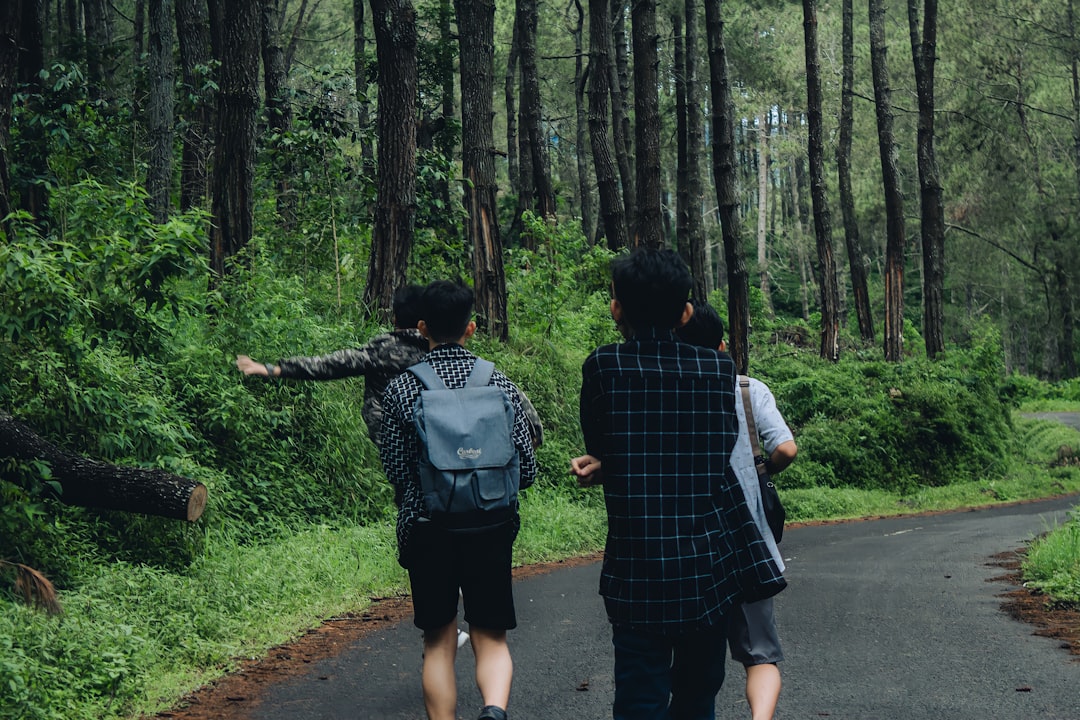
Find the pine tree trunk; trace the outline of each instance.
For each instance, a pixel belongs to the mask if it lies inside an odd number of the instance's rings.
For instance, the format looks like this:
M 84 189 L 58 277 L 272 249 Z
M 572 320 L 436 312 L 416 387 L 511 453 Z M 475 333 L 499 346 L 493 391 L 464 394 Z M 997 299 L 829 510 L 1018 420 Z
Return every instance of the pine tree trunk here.
M 852 0 L 843 0 L 842 54 L 843 58 L 841 104 L 837 152 L 838 182 L 853 296 L 861 339 L 868 343 L 873 343 L 875 338 L 872 311 L 868 293 L 866 261 L 862 247 L 851 179 L 851 155 L 853 135 L 853 80 L 854 76 Z
M 148 78 L 150 85 L 150 97 L 148 111 L 148 129 L 150 140 L 150 149 L 147 176 L 147 186 L 150 210 L 155 222 L 161 224 L 168 220 L 172 187 L 174 119 L 173 16 L 171 12 L 171 0 L 158 0 L 151 3 L 149 11 L 149 57 Z
M 259 28 L 259 0 L 222 0 L 223 22 L 213 180 L 213 227 L 211 241 L 211 268 L 217 277 L 225 276 L 229 259 L 247 245 L 253 235 L 255 137 L 258 106 Z
M 710 70 L 712 111 L 713 154 L 712 160 L 723 239 L 728 286 L 728 348 L 739 373 L 747 374 L 749 345 L 749 286 L 738 214 L 738 200 L 736 192 L 737 172 L 735 161 L 733 107 L 719 2 L 706 2 L 706 31 Z
M 699 96 L 700 85 L 697 68 L 699 48 L 698 37 L 699 13 L 697 0 L 685 0 L 685 58 L 684 71 L 686 87 L 687 119 L 687 188 L 689 200 L 689 208 L 687 220 L 687 239 L 690 249 L 690 266 L 694 281 L 694 290 L 696 297 L 707 298 L 712 289 L 712 276 L 708 259 L 703 217 L 703 196 L 700 163 L 703 145 L 703 118 Z
M 591 145 L 596 172 L 602 227 L 601 231 L 606 238 L 608 248 L 616 252 L 629 245 L 623 205 L 615 164 L 611 156 L 608 133 L 608 105 L 611 61 L 610 54 L 611 43 L 608 16 L 608 0 L 589 0 L 590 64 L 589 89 L 589 124 Z
M 161 516 L 193 522 L 199 519 L 206 504 L 207 488 L 201 483 L 157 469 L 122 467 L 68 453 L 45 440 L 6 413 L 0 411 L 0 457 L 26 461 L 33 460 L 44 461 L 49 464 L 53 479 L 61 485 L 62 492 L 59 499 L 66 504 Z
M 394 292 L 405 283 L 407 266 L 414 231 L 416 208 L 415 182 L 416 172 L 416 150 L 417 36 L 415 8 L 410 0 L 371 0 L 379 71 L 378 86 L 378 182 L 375 221 L 364 301 L 369 311 L 388 319 Z
M 818 263 L 821 322 L 821 334 L 820 357 L 834 362 L 839 359 L 839 296 L 837 284 L 835 259 L 833 250 L 831 218 L 824 175 L 824 149 L 820 69 L 818 57 L 817 16 L 816 0 L 803 0 L 804 28 L 804 43 L 807 75 L 808 111 L 808 152 L 810 168 L 810 180 Z
M 494 26 L 495 0 L 456 0 L 460 54 L 462 126 L 462 158 L 464 202 L 468 213 L 467 234 L 473 249 L 474 283 L 478 324 L 492 337 L 502 340 L 507 339 L 508 325 L 503 249 L 497 217 L 495 172 L 493 150 Z
M 548 169 L 547 136 L 542 127 L 542 112 L 537 64 L 536 38 L 538 15 L 536 0 L 517 0 L 517 18 L 519 49 L 519 60 L 521 68 L 521 86 L 520 99 L 523 120 L 520 130 L 527 141 L 532 177 L 532 188 L 535 194 L 533 208 L 540 217 L 554 217 L 556 213 L 555 200 Z M 520 205 L 522 211 L 530 206 Z
M 516 104 L 517 69 L 519 53 L 518 28 L 516 18 L 513 24 L 511 45 L 508 54 L 507 66 L 504 81 L 504 97 L 506 120 L 507 159 L 509 182 L 512 194 L 519 197 L 521 193 L 518 148 L 519 143 L 517 126 L 518 112 Z
M 0 229 L 8 242 L 14 241 L 13 229 L 8 217 L 12 209 L 9 198 L 11 186 L 10 182 L 9 156 L 11 147 L 11 137 L 12 101 L 17 83 L 19 54 L 19 37 L 20 17 L 23 7 L 23 1 L 19 0 L 5 3 L 0 9 L 0 224 Z
M 197 0 L 176 0 L 176 25 L 183 84 L 179 114 L 183 120 L 180 192 L 180 209 L 187 210 L 201 206 L 208 193 L 209 162 L 213 148 L 211 129 L 214 124 L 215 93 L 210 87 L 210 78 L 203 74 L 210 64 L 211 56 L 210 26 L 207 3 Z
M 613 60 L 610 66 L 609 88 L 611 92 L 612 116 L 612 134 L 622 187 L 624 215 L 628 230 L 636 226 L 636 200 L 634 166 L 634 149 L 631 141 L 629 66 L 626 50 L 625 23 L 627 0 L 610 0 L 611 38 L 612 46 L 608 54 Z
M 919 110 L 917 150 L 920 187 L 922 252 L 924 279 L 923 287 L 924 321 L 923 333 L 927 356 L 932 359 L 944 351 L 944 244 L 945 224 L 941 182 L 937 165 L 934 141 L 935 83 L 937 0 L 924 0 L 924 15 L 920 34 L 918 0 L 908 0 L 908 14 Z
M 886 212 L 887 230 L 885 284 L 885 333 L 884 356 L 887 361 L 898 362 L 902 359 L 903 345 L 903 333 L 905 224 L 903 212 L 903 197 L 897 165 L 897 152 L 894 139 L 890 81 L 886 57 L 884 0 L 869 0 L 869 18 L 872 72 Z
M 632 27 L 635 112 L 636 184 L 637 188 L 635 222 L 632 242 L 634 246 L 660 247 L 665 243 L 661 217 L 662 203 L 660 161 L 660 129 L 658 83 L 658 43 L 655 0 L 636 0 L 632 4 Z
M 286 57 L 282 39 L 283 29 L 281 23 L 283 16 L 280 0 L 261 0 L 260 11 L 261 51 L 263 66 L 263 81 L 269 140 L 268 144 L 273 153 L 272 171 L 274 180 L 276 209 L 284 230 L 289 233 L 296 225 L 296 203 L 290 188 L 290 180 L 293 170 L 291 155 L 283 139 L 292 129 L 292 109 L 288 98 Z
M 357 104 L 358 137 L 361 144 L 362 165 L 365 177 L 373 177 L 375 170 L 374 144 L 369 130 L 370 122 L 370 103 L 368 99 L 367 60 L 366 54 L 365 0 L 353 0 L 353 17 L 354 39 L 353 50 L 356 100 Z
M 592 182 L 588 161 L 587 142 L 588 122 L 587 117 L 586 92 L 588 80 L 584 65 L 584 25 L 585 13 L 580 0 L 573 0 L 577 13 L 577 23 L 574 31 L 575 53 L 575 108 L 576 112 L 575 139 L 576 150 L 575 154 L 580 200 L 580 210 L 582 231 L 590 245 L 595 241 L 594 217 L 595 213 L 591 188 Z
M 768 147 L 769 126 L 766 113 L 762 113 L 757 120 L 759 141 L 758 164 L 757 251 L 757 259 L 760 287 L 764 309 L 769 317 L 774 317 L 774 311 L 772 306 L 768 256 L 767 231 L 769 154 Z

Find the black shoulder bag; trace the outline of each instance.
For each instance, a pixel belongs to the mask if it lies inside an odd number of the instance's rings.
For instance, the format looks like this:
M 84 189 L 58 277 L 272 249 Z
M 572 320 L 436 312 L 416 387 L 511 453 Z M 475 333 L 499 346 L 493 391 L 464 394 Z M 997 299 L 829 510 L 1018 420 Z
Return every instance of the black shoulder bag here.
M 766 467 L 767 458 L 761 451 L 758 434 L 753 415 L 749 386 L 749 377 L 740 374 L 738 381 L 742 395 L 745 418 L 759 482 L 762 503 L 766 519 L 776 543 L 781 542 L 786 516 L 786 512 L 781 502 L 775 486 L 770 477 Z

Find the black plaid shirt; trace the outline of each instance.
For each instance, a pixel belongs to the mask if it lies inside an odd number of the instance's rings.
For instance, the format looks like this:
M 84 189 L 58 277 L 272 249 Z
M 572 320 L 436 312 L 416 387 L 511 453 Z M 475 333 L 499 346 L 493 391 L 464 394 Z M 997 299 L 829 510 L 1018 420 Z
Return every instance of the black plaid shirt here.
M 401 499 L 397 521 L 397 535 L 400 558 L 406 549 L 411 530 L 418 519 L 426 516 L 418 473 L 419 461 L 419 439 L 412 421 L 416 403 L 423 386 L 413 373 L 405 372 L 393 380 L 388 386 L 383 398 L 383 438 L 381 456 L 386 476 L 397 489 Z M 520 488 L 525 489 L 533 483 L 538 471 L 527 416 L 523 410 L 517 387 L 502 373 L 495 369 L 490 382 L 506 391 L 515 409 L 513 441 L 520 458 Z M 430 363 L 448 388 L 455 389 L 464 386 L 477 358 L 458 344 L 443 344 L 432 350 L 424 359 Z
M 596 349 L 584 362 L 580 404 L 581 425 L 588 453 L 602 460 L 608 531 L 600 588 L 610 621 L 666 633 L 721 624 L 723 614 L 733 603 L 772 596 L 785 584 L 752 520 L 738 482 L 728 471 L 730 454 L 737 436 L 734 362 L 726 355 L 680 342 L 669 332 Z

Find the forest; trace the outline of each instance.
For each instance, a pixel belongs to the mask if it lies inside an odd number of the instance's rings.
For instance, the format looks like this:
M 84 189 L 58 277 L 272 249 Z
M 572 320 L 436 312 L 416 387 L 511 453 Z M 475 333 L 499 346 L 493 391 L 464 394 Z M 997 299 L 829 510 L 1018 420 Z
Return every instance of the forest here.
M 480 331 L 470 345 L 526 390 L 545 424 L 540 480 L 525 498 L 516 563 L 590 553 L 603 545 L 603 498 L 571 483 L 565 465 L 581 449 L 576 405 L 581 362 L 592 348 L 619 338 L 607 310 L 610 258 L 640 245 L 676 248 L 693 270 L 695 293 L 721 310 L 738 367 L 768 381 L 800 444 L 799 461 L 783 475 L 782 495 L 791 520 L 853 517 L 1011 501 L 1080 490 L 1076 432 L 1019 416 L 1018 410 L 1080 408 L 1076 306 L 1080 275 L 1080 46 L 1072 0 L 919 1 L 519 0 L 5 0 L 0 9 L 0 718 L 138 717 L 170 706 L 184 693 L 328 617 L 406 588 L 393 554 L 393 495 L 358 412 L 363 380 L 270 383 L 237 372 L 237 353 L 265 361 L 355 347 L 388 327 L 391 296 L 403 283 L 461 276 L 474 286 Z

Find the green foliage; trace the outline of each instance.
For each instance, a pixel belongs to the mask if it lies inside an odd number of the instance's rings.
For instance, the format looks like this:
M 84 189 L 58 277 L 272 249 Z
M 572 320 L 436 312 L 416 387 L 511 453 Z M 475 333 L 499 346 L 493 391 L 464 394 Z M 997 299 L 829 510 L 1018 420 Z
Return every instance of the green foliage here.
M 1080 604 L 1080 516 L 1074 512 L 1068 522 L 1061 526 L 1053 529 L 1046 535 L 1032 542 L 1029 547 L 1022 568 L 1026 586 L 1037 589 L 1049 595 L 1055 600 L 1076 604 Z

